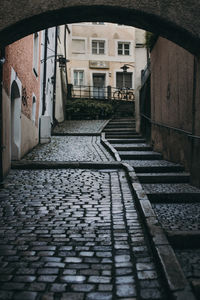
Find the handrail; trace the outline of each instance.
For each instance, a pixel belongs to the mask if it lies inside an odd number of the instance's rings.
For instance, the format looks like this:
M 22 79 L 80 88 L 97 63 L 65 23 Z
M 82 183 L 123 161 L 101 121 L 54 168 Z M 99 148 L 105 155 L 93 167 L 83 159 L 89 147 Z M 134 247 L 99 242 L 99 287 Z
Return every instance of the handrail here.
M 181 129 L 174 127 L 161 123 L 153 121 L 153 120 L 144 114 L 140 113 L 140 115 L 146 119 L 152 124 L 162 127 L 166 128 L 171 129 L 178 132 L 186 135 L 191 138 L 196 139 L 200 139 L 200 136 L 193 135 L 191 132 L 183 130 L 184 129 Z

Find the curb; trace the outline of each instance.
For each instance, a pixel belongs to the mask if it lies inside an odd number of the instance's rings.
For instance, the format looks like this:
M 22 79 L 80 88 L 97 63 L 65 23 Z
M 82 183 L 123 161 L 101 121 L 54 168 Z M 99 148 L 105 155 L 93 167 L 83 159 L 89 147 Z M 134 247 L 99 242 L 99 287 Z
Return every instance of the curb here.
M 97 133 L 97 132 L 93 133 L 54 133 L 50 136 L 100 136 L 101 134 L 101 132 Z
M 121 159 L 116 149 L 106 140 L 105 136 L 105 132 L 101 133 L 101 143 L 109 152 L 115 159 L 117 162 L 121 162 Z
M 119 168 L 117 169 L 122 169 L 122 165 L 118 162 L 79 162 L 73 161 L 75 162 L 68 161 L 64 162 L 54 161 L 56 162 L 46 161 L 31 161 L 24 160 L 17 162 L 12 162 L 11 167 L 13 169 L 65 169 L 69 168 L 74 169 L 80 168 L 78 169 L 114 169 Z

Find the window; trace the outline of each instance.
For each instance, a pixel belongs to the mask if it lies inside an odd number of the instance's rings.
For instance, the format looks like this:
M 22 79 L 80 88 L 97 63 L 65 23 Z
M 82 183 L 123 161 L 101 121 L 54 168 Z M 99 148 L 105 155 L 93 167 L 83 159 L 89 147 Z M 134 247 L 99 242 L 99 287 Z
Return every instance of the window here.
M 36 112 L 36 98 L 34 95 L 32 98 L 32 120 L 35 124 Z
M 117 88 L 121 88 L 125 87 L 128 88 L 132 88 L 132 75 L 131 71 L 130 73 L 117 72 L 116 75 L 116 86 Z
M 81 39 L 72 39 L 72 53 L 85 53 L 85 40 Z
M 105 54 L 105 41 L 95 40 L 93 40 L 92 43 L 92 54 Z
M 118 42 L 118 55 L 130 55 L 130 43 L 124 42 Z
M 34 73 L 36 76 L 37 78 L 38 76 L 38 66 L 39 60 L 38 62 L 39 58 L 39 35 L 38 33 L 34 33 L 33 49 L 33 69 Z
M 84 85 L 84 71 L 80 70 L 75 70 L 74 73 L 74 86 L 80 86 Z

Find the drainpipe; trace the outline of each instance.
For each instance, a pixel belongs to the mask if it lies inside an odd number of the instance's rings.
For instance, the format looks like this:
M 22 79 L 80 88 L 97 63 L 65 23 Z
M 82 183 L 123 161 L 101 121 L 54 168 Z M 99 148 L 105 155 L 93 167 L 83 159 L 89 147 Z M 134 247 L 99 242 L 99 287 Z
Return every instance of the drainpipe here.
M 47 63 L 46 64 L 47 56 L 47 51 L 48 35 L 48 29 L 46 29 L 45 31 L 45 35 L 44 52 L 44 64 L 43 81 L 43 89 L 42 104 L 43 102 L 42 109 L 42 115 L 44 115 L 46 110 L 46 79 Z
M 3 106 L 3 94 L 2 96 L 3 88 L 3 65 L 5 61 L 5 49 L 0 49 L 0 184 L 3 180 L 3 145 L 3 118 L 2 114 Z
M 58 27 L 56 27 L 55 32 L 55 51 L 54 68 L 54 73 L 53 90 L 53 124 L 54 126 L 56 122 L 55 113 L 56 97 L 56 82 L 57 76 L 56 78 L 57 70 L 57 53 L 58 37 Z

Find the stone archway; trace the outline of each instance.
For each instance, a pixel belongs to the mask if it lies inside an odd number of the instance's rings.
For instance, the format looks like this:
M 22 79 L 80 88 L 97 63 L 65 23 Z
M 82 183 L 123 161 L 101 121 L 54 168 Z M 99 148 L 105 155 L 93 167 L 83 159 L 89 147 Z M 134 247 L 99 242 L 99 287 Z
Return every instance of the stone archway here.
M 15 1 L 9 0 L 2 0 L 0 8 L 0 42 L 2 47 L 33 32 L 49 27 L 60 24 L 87 21 L 102 21 L 118 23 L 130 25 L 152 31 L 174 42 L 195 54 L 199 53 L 200 45 L 200 11 L 199 0 L 167 0 L 145 0 L 141 1 L 135 0 L 73 0 L 69 1 L 53 0 L 35 0 L 31 2 L 26 0 Z
M 21 111 L 21 99 L 19 87 L 16 81 L 14 80 L 11 85 L 11 159 L 14 160 L 18 160 L 20 159 L 21 147 L 21 117 L 20 119 Z

